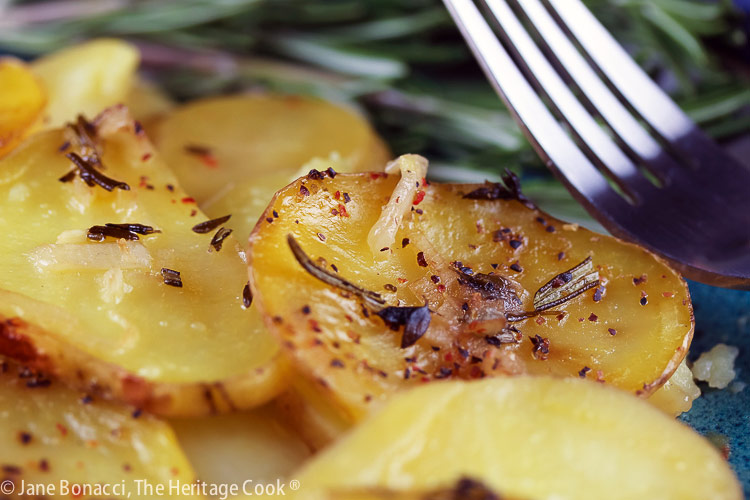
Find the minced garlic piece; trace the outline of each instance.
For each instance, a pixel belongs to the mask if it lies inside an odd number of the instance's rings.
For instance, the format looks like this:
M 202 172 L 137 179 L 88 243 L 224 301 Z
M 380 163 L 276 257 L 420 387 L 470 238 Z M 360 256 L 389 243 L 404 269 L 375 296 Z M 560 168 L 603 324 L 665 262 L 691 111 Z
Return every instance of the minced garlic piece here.
M 724 345 L 720 343 L 715 346 L 709 351 L 702 353 L 695 362 L 692 369 L 694 375 L 696 379 L 707 382 L 710 387 L 721 389 L 726 388 L 735 377 L 734 362 L 740 352 L 737 347 Z
M 24 183 L 16 183 L 8 192 L 8 201 L 13 202 L 23 202 L 28 198 L 31 193 L 29 187 Z
M 143 244 L 138 241 L 122 241 L 107 243 L 84 243 L 78 244 L 72 243 L 41 245 L 30 252 L 29 258 L 39 272 L 48 271 L 75 271 L 83 269 L 95 269 L 108 270 L 113 268 L 132 269 L 140 268 L 145 269 L 150 268 L 152 259 L 150 254 Z
M 675 416 L 690 410 L 693 401 L 702 395 L 700 389 L 694 382 L 693 374 L 686 364 L 685 359 L 683 361 L 669 380 L 649 398 L 649 402 L 666 413 Z
M 125 294 L 133 291 L 133 286 L 126 283 L 124 277 L 122 269 L 118 268 L 112 268 L 105 272 L 102 276 L 97 279 L 100 285 L 100 296 L 104 302 L 112 304 L 119 304 L 122 300 Z
M 423 156 L 410 154 L 401 156 L 387 165 L 385 169 L 386 173 L 391 174 L 400 170 L 401 178 L 390 197 L 389 201 L 382 209 L 380 217 L 368 234 L 368 244 L 374 255 L 380 255 L 383 248 L 389 247 L 395 242 L 396 234 L 404 217 L 411 207 L 415 197 L 422 185 L 427 172 L 428 162 Z

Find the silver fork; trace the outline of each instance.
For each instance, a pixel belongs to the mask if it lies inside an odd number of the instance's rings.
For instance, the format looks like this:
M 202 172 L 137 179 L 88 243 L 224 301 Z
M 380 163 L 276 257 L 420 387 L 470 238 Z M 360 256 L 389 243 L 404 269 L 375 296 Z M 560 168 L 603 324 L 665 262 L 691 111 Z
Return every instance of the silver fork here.
M 718 286 L 750 290 L 750 171 L 728 155 L 697 127 L 663 91 L 646 75 L 579 0 L 482 0 L 484 16 L 473 0 L 443 0 L 487 76 L 542 159 L 586 209 L 613 234 L 642 245 L 664 257 L 689 278 Z

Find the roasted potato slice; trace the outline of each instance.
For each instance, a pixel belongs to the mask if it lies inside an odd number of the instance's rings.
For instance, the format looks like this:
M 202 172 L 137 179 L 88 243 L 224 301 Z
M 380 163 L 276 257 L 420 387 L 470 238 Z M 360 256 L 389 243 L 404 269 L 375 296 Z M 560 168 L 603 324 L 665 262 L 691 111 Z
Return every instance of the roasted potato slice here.
M 726 461 L 708 441 L 638 398 L 616 389 L 576 379 L 524 376 L 467 382 L 455 381 L 429 384 L 394 397 L 382 410 L 315 458 L 296 475 L 300 485 L 296 498 L 357 498 L 334 495 L 330 492 L 370 488 L 424 491 L 452 486 L 460 477 L 469 476 L 494 491 L 512 497 L 536 499 L 582 500 L 656 498 L 665 500 L 742 499 L 742 489 Z
M 170 420 L 181 445 L 201 480 L 214 484 L 242 485 L 248 479 L 261 483 L 268 483 L 291 476 L 311 454 L 309 449 L 295 432 L 280 422 L 273 407 L 269 405 L 249 411 L 209 417 Z
M 367 238 L 400 179 L 388 174 L 338 174 L 334 178 L 315 172 L 281 189 L 251 235 L 251 279 L 259 308 L 295 366 L 345 418 L 355 422 L 397 390 L 437 379 L 466 378 L 525 373 L 580 377 L 597 380 L 646 396 L 665 382 L 684 358 L 693 330 L 692 308 L 684 281 L 660 259 L 640 247 L 565 224 L 515 199 L 470 199 L 514 194 L 502 185 L 427 185 L 404 201 L 411 207 L 390 246 L 372 251 Z M 548 282 L 545 291 L 570 282 L 577 272 L 567 272 L 589 257 L 601 283 L 595 287 L 539 314 L 534 305 L 534 293 Z M 331 276 L 348 281 L 350 286 L 331 286 Z M 289 246 L 295 242 L 305 256 L 295 255 Z M 311 274 L 329 273 L 326 283 Z M 426 319 L 430 328 L 415 332 Z
M 109 396 L 162 415 L 197 415 L 253 407 L 269 400 L 286 384 L 277 343 L 265 329 L 256 308 L 244 308 L 247 269 L 233 236 L 224 239 L 221 251 L 210 243 L 218 229 L 199 235 L 190 228 L 206 219 L 191 198 L 187 196 L 123 106 L 106 111 L 94 123 L 80 122 L 72 129 L 51 131 L 35 135 L 0 162 L 0 172 L 14 180 L 0 185 L 0 226 L 6 235 L 0 246 L 0 353 L 63 379 L 81 389 Z M 135 227 L 133 232 L 121 228 L 112 233 L 101 227 L 109 222 L 151 225 L 157 233 Z M 94 145 L 100 154 L 78 143 L 81 127 Z
M 5 486 L 0 494 L 3 498 L 128 498 L 128 491 L 136 498 L 152 498 L 152 494 L 138 496 L 137 478 L 154 485 L 178 481 L 188 485 L 196 479 L 193 470 L 177 444 L 174 434 L 167 424 L 146 414 L 138 414 L 134 408 L 99 400 L 67 388 L 60 383 L 0 360 L 0 443 L 0 481 L 12 481 L 15 492 L 7 496 L 9 491 Z M 57 489 L 52 495 L 22 489 L 22 480 L 29 487 L 36 485 L 54 485 Z M 77 494 L 76 487 L 92 488 L 98 484 L 108 486 L 109 490 L 93 494 Z M 63 490 L 66 484 L 70 491 Z
M 24 138 L 35 123 L 39 120 L 46 101 L 45 93 L 40 83 L 25 63 L 14 58 L 2 57 L 0 61 L 0 158 L 8 153 Z M 3 178 L 0 174 L 0 183 Z
M 104 108 L 124 102 L 130 91 L 139 61 L 139 53 L 135 47 L 121 40 L 109 39 L 99 39 L 66 48 L 35 60 L 32 64 L 33 71 L 41 81 L 48 95 L 44 124 L 48 128 L 56 128 L 73 119 L 79 114 L 94 116 Z
M 391 155 L 364 118 L 342 107 L 325 101 L 306 97 L 257 94 L 203 99 L 181 107 L 155 126 L 154 142 L 167 163 L 175 172 L 181 184 L 209 216 L 216 217 L 231 213 L 239 239 L 246 239 L 274 192 L 301 175 L 300 169 L 313 159 L 322 171 L 330 166 L 339 171 L 380 170 Z

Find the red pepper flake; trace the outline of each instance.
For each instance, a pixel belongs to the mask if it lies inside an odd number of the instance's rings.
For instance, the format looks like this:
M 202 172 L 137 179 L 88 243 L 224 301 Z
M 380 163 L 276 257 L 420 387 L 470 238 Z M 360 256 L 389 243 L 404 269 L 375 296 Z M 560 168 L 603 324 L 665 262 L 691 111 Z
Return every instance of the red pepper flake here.
M 424 199 L 426 194 L 425 191 L 421 190 L 419 191 L 418 191 L 414 198 L 413 205 L 419 205 Z
M 192 204 L 196 203 L 196 200 L 194 198 L 190 197 L 183 197 L 180 201 L 184 204 Z
M 541 325 L 546 323 L 546 319 L 544 317 L 540 316 L 538 316 L 535 321 L 537 324 Z
M 445 285 L 443 284 L 438 284 L 437 289 L 440 292 L 444 292 L 446 289 Z
M 603 372 L 602 370 L 597 370 L 596 375 L 597 375 L 596 380 L 597 382 L 604 383 L 605 381 L 604 377 Z
M 608 328 L 608 330 L 609 334 L 613 336 L 617 334 L 617 333 L 616 329 L 612 328 Z
M 444 357 L 445 361 L 450 362 L 454 361 L 453 360 L 453 356 L 451 352 L 447 352 Z
M 301 184 L 299 192 L 301 196 L 309 196 L 310 194 L 310 192 L 306 186 L 302 185 Z
M 317 320 L 313 319 L 309 319 L 308 323 L 310 328 L 317 333 L 323 332 L 322 331 L 322 329 L 321 329 Z
M 209 168 L 214 169 L 218 167 L 218 160 L 212 155 L 201 155 L 199 158 L 202 163 Z
M 419 266 L 422 267 L 427 267 L 428 265 L 423 252 L 419 251 L 417 255 L 417 261 Z
M 190 216 L 193 217 L 198 214 L 196 209 L 192 209 L 194 210 L 191 210 Z
M 341 199 L 341 195 L 340 191 L 336 191 L 334 195 L 334 197 L 336 200 L 340 200 Z
M 150 153 L 146 153 L 142 155 L 141 160 L 143 162 L 145 162 L 149 160 L 152 156 L 152 154 Z
M 588 320 L 592 322 L 596 322 L 598 321 L 598 317 L 596 314 L 592 313 L 591 314 L 588 318 Z
M 664 292 L 662 293 L 663 297 L 668 298 L 672 298 L 674 295 L 674 293 L 672 292 Z
M 331 209 L 331 214 L 334 216 L 338 216 L 339 214 L 338 210 L 334 208 Z
M 403 278 L 397 278 L 397 282 L 401 284 L 403 284 L 407 282 L 408 282 L 408 280 Z
M 558 321 L 562 321 L 564 318 L 566 314 L 565 312 L 562 312 L 556 316 L 556 318 Z
M 56 422 L 56 427 L 62 436 L 67 436 L 68 433 L 68 429 L 62 424 L 58 422 L 57 424 Z
M 387 177 L 387 174 L 380 172 L 372 172 L 371 174 L 370 172 L 370 177 L 372 180 L 376 180 L 379 178 L 383 177 Z
M 41 459 L 39 462 L 38 467 L 40 471 L 44 472 L 48 472 L 50 469 L 49 462 L 45 459 Z
M 343 217 L 349 217 L 349 215 L 346 208 L 343 204 L 339 204 L 338 206 L 338 210 L 339 214 Z

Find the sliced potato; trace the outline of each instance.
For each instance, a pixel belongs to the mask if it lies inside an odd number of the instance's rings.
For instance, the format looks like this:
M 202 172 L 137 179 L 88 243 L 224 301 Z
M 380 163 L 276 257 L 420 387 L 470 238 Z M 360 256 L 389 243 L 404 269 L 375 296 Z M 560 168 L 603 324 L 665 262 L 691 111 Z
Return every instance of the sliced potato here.
M 154 123 L 165 115 L 175 107 L 175 103 L 170 96 L 154 83 L 142 77 L 137 77 L 134 82 L 124 102 L 130 111 L 132 116 L 141 123 L 149 135 L 151 135 L 151 128 Z
M 130 44 L 121 40 L 109 39 L 97 39 L 55 52 L 40 58 L 32 63 L 33 71 L 40 79 L 49 96 L 45 115 L 45 126 L 49 128 L 61 127 L 65 122 L 74 120 L 78 114 L 93 116 L 107 107 L 124 102 L 130 90 L 139 61 L 139 51 Z
M 392 246 L 373 255 L 366 240 L 399 178 L 383 174 L 341 174 L 332 178 L 311 174 L 280 191 L 251 235 L 251 276 L 259 308 L 296 367 L 346 420 L 356 421 L 398 389 L 437 379 L 530 373 L 593 378 L 647 396 L 666 381 L 684 357 L 692 335 L 692 308 L 684 281 L 662 261 L 642 248 L 560 222 L 515 200 L 474 200 L 463 196 L 485 186 L 432 184 L 417 194 Z M 286 239 L 291 234 L 313 262 L 327 271 L 371 292 L 377 292 L 388 306 L 429 307 L 431 324 L 422 338 L 402 349 L 406 333 L 397 324 L 395 332 L 376 314 L 383 306 L 359 298 L 363 293 L 345 292 L 312 276 L 296 260 Z M 508 324 L 505 314 L 534 310 L 533 295 L 542 285 L 588 258 L 600 275 L 601 291 L 588 291 L 540 315 Z
M 241 485 L 248 479 L 261 483 L 268 483 L 291 476 L 312 453 L 295 432 L 279 421 L 273 406 L 266 406 L 251 411 L 208 417 L 172 420 L 171 424 L 181 445 L 201 480 L 213 484 Z
M 381 170 L 390 154 L 364 118 L 342 107 L 317 99 L 289 96 L 259 94 L 202 99 L 183 106 L 156 125 L 154 142 L 167 163 L 175 172 L 181 184 L 190 195 L 194 197 L 209 216 L 216 217 L 231 213 L 233 225 L 240 239 L 246 238 L 274 192 L 298 177 L 301 168 L 315 158 L 326 165 L 319 169 L 331 167 L 338 171 Z
M 94 123 L 102 151 L 103 175 L 128 185 L 129 190 L 115 188 L 111 192 L 98 185 L 89 186 L 77 175 L 69 182 L 59 182 L 74 166 L 59 149 L 71 137 L 58 130 L 36 135 L 0 163 L 0 173 L 14 180 L 0 185 L 0 225 L 7 236 L 0 245 L 0 353 L 66 380 L 80 389 L 111 396 L 161 415 L 198 415 L 252 407 L 266 402 L 284 387 L 285 379 L 276 342 L 266 330 L 255 308 L 243 308 L 243 290 L 247 282 L 246 267 L 233 236 L 224 240 L 222 251 L 209 251 L 213 232 L 198 235 L 190 228 L 206 219 L 193 200 L 184 193 L 142 132 L 138 133 L 125 108 L 119 107 L 106 111 Z M 148 225 L 162 231 L 130 241 L 108 237 L 101 242 L 87 240 L 86 229 L 108 223 L 136 223 Z M 170 275 L 161 271 L 165 268 L 181 272 L 182 287 L 168 286 Z M 71 144 L 66 152 L 76 152 L 77 145 Z
M 193 470 L 177 444 L 174 434 L 167 424 L 145 414 L 134 413 L 134 408 L 94 399 L 69 389 L 58 382 L 46 379 L 0 360 L 0 438 L 0 479 L 13 481 L 16 493 L 9 498 L 39 498 L 126 498 L 129 492 L 136 498 L 151 498 L 155 495 L 138 495 L 138 485 L 133 481 L 140 479 L 154 485 L 177 481 L 188 484 L 196 480 Z M 107 485 L 111 490 L 98 493 L 79 495 L 62 491 L 65 482 L 70 489 L 74 485 L 92 487 L 98 484 Z M 54 485 L 57 489 L 51 496 L 41 493 L 22 495 L 22 480 L 28 485 Z M 10 492 L 3 487 L 2 498 Z
M 318 455 L 296 475 L 300 485 L 296 498 L 357 498 L 330 493 L 368 487 L 420 491 L 449 487 L 462 477 L 471 477 L 497 492 L 514 497 L 536 499 L 583 500 L 657 498 L 664 500 L 742 499 L 742 489 L 726 461 L 708 441 L 641 400 L 616 389 L 574 379 L 523 376 L 467 382 L 454 381 L 430 384 L 397 396 L 379 412 L 331 448 Z
M 14 58 L 4 57 L 0 59 L 0 158 L 12 150 L 27 134 L 40 117 L 46 101 L 45 93 L 40 83 L 25 63 Z

